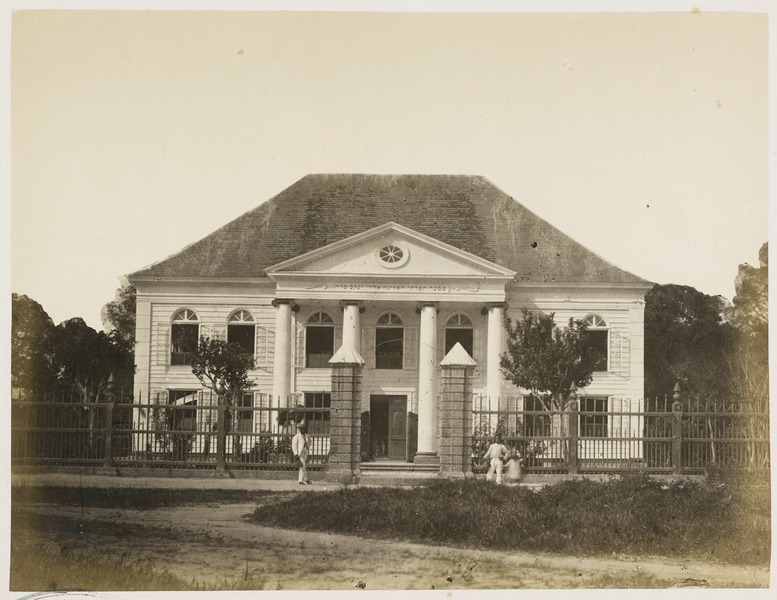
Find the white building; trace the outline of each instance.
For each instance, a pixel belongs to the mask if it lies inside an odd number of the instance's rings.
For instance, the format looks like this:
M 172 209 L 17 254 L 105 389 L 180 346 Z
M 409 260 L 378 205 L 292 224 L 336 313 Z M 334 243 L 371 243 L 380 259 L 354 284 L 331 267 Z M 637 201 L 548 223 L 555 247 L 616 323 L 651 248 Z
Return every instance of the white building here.
M 331 385 L 330 357 L 344 344 L 355 349 L 364 361 L 361 407 L 371 439 L 369 455 L 411 461 L 414 453 L 436 453 L 436 406 L 440 382 L 439 362 L 457 341 L 476 360 L 474 392 L 488 397 L 492 407 L 519 408 L 525 394 L 504 379 L 498 366 L 505 338 L 504 313 L 520 319 L 521 309 L 555 313 L 559 326 L 572 317 L 589 321 L 591 334 L 607 355 L 589 387 L 579 391 L 581 410 L 620 410 L 624 399 L 641 400 L 643 392 L 643 332 L 644 294 L 653 284 L 609 264 L 522 206 L 487 180 L 478 176 L 345 174 L 341 175 L 308 175 L 273 198 L 170 257 L 128 276 L 137 289 L 136 395 L 176 401 L 202 387 L 189 368 L 183 342 L 190 336 L 225 336 L 255 354 L 254 387 L 243 402 L 287 405 L 326 406 Z M 598 435 L 623 435 L 611 421 Z M 256 422 L 244 424 L 247 431 L 267 426 Z M 409 425 L 418 416 L 417 430 Z

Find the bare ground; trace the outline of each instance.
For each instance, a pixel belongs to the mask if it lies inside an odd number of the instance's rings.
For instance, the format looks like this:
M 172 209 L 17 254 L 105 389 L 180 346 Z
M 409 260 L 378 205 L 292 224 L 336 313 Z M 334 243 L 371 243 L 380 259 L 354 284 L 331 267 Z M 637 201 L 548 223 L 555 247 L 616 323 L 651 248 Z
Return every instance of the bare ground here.
M 80 557 L 86 565 L 91 557 L 108 558 L 120 569 L 128 566 L 168 572 L 187 583 L 188 589 L 356 589 L 424 589 L 663 588 L 687 586 L 721 588 L 748 588 L 769 586 L 769 572 L 767 567 L 736 566 L 654 558 L 580 558 L 554 555 L 431 546 L 403 542 L 368 539 L 342 535 L 282 530 L 258 526 L 247 519 L 257 504 L 216 503 L 140 510 L 37 504 L 15 505 L 11 556 L 20 561 L 45 554 L 50 561 L 65 552 Z

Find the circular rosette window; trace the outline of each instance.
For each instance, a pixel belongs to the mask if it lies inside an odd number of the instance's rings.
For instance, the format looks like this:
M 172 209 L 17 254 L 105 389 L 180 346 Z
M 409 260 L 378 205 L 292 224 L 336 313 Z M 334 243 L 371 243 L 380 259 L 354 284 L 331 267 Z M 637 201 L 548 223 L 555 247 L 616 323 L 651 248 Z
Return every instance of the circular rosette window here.
M 377 249 L 376 253 L 378 261 L 383 267 L 390 268 L 398 268 L 405 264 L 409 258 L 409 252 L 405 247 L 397 243 L 392 242 Z

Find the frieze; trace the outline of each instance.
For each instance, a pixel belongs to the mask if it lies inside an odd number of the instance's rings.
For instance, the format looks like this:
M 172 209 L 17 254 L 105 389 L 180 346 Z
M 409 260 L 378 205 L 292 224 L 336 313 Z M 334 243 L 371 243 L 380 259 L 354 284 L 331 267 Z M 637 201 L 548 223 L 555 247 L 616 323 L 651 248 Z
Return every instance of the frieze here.
M 384 283 L 367 283 L 355 282 L 353 283 L 333 283 L 332 288 L 337 291 L 366 291 L 370 292 L 374 291 L 387 292 L 411 292 L 434 293 L 445 293 L 450 291 L 449 285 L 443 284 L 406 284 Z

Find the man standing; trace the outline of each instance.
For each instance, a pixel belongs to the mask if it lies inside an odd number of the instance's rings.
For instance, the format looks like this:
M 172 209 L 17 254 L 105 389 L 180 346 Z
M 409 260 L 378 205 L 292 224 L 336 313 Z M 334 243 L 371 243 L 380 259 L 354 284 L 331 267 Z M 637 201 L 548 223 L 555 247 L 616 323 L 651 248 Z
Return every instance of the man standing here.
M 495 473 L 496 477 L 496 483 L 501 485 L 502 481 L 503 462 L 509 452 L 506 446 L 502 443 L 502 439 L 501 435 L 497 435 L 495 440 L 489 447 L 482 460 L 490 459 L 490 466 L 487 475 L 487 480 L 492 480 Z
M 300 485 L 312 483 L 307 474 L 306 465 L 306 461 L 309 454 L 309 450 L 311 442 L 311 438 L 307 433 L 305 425 L 299 425 L 296 433 L 292 440 L 292 451 L 295 457 L 299 462 L 298 484 Z

